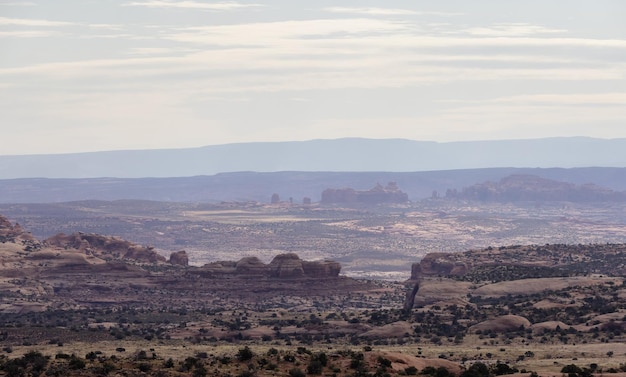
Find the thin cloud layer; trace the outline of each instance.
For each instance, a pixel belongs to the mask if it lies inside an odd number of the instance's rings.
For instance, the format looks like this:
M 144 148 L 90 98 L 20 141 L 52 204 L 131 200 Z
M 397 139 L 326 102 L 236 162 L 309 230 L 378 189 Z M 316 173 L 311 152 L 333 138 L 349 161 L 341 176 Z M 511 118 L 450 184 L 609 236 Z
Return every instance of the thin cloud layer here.
M 158 1 L 148 1 L 130 2 L 121 5 L 124 6 L 130 6 L 154 8 L 170 8 L 193 9 L 197 9 L 215 11 L 227 11 L 258 7 L 263 6 L 260 4 L 247 4 L 235 2 L 219 2 L 215 3 L 191 1 Z

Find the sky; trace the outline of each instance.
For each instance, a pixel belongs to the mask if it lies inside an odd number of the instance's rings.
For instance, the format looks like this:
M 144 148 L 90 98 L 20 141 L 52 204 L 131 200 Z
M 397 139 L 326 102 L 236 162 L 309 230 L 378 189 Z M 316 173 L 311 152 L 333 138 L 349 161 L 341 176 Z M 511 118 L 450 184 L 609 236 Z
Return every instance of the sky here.
M 328 139 L 348 137 L 399 138 L 445 142 L 575 136 L 626 138 L 626 0 L 557 0 L 327 1 L 261 0 L 239 1 L 170 0 L 0 0 L 0 155 L 64 153 L 128 149 L 181 148 L 241 142 Z

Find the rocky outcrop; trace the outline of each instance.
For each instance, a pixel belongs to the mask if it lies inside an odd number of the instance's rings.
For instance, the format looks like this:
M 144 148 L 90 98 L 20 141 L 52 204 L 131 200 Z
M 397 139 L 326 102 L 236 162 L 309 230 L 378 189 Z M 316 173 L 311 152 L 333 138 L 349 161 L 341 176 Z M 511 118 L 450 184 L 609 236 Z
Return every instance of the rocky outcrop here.
M 526 329 L 531 327 L 531 324 L 529 320 L 523 317 L 515 315 L 505 315 L 493 319 L 482 322 L 470 327 L 469 330 L 471 332 L 482 331 L 501 332 L 516 331 L 522 329 Z
M 170 255 L 169 262 L 169 263 L 173 265 L 184 266 L 188 266 L 189 264 L 189 259 L 187 254 L 185 250 L 180 250 L 182 251 L 174 252 Z
M 302 266 L 304 273 L 307 277 L 318 278 L 338 277 L 341 270 L 341 264 L 337 262 L 325 260 L 326 261 L 302 261 Z
M 408 195 L 400 190 L 395 182 L 390 182 L 384 187 L 378 183 L 373 189 L 362 191 L 358 191 L 351 188 L 335 189 L 327 189 L 322 192 L 322 198 L 321 202 L 324 204 L 332 204 L 336 203 L 341 204 L 359 203 L 368 204 L 395 203 L 404 203 L 408 202 Z
M 235 264 L 235 273 L 245 275 L 266 275 L 269 271 L 269 267 L 256 257 L 247 257 L 243 258 Z
M 15 242 L 30 243 L 37 242 L 35 238 L 28 232 L 24 231 L 24 229 L 17 223 L 13 224 L 5 217 L 0 215 L 0 242 Z
M 66 235 L 62 233 L 56 235 L 44 241 L 47 246 L 68 249 L 76 249 L 88 255 L 93 255 L 105 260 L 118 259 L 122 259 L 145 263 L 152 263 L 165 262 L 166 258 L 159 254 L 151 247 L 140 246 L 128 241 L 116 237 L 78 232 L 70 235 Z
M 304 271 L 302 261 L 297 254 L 293 253 L 286 254 L 282 254 L 278 255 L 273 259 L 269 265 L 269 269 L 271 277 L 284 278 L 299 278 L 304 276 Z
M 431 276 L 458 276 L 467 273 L 471 267 L 468 263 L 454 260 L 455 255 L 443 253 L 429 253 L 418 263 L 413 263 L 411 270 L 411 280 L 417 280 L 422 277 Z
M 242 259 L 237 262 L 231 262 L 225 261 L 209 263 L 196 270 L 190 270 L 189 273 L 205 276 L 233 276 L 246 278 L 250 277 L 255 278 L 261 277 L 283 279 L 318 279 L 337 278 L 341 270 L 341 266 L 338 262 L 332 261 L 302 261 L 297 254 L 294 253 L 278 254 L 268 265 L 264 263 L 256 257 L 247 257 Z

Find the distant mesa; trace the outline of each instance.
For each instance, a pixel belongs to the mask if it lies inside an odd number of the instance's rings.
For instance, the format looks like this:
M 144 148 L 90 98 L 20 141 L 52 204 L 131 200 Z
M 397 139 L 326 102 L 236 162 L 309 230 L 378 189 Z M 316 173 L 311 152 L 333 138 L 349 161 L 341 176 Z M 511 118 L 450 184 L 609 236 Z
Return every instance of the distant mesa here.
M 408 195 L 400 190 L 395 182 L 389 182 L 386 187 L 378 184 L 372 189 L 364 191 L 359 191 L 352 188 L 332 189 L 330 188 L 323 191 L 321 201 L 322 204 L 333 204 L 358 203 L 371 204 L 394 203 L 404 203 L 408 202 Z
M 496 182 L 486 182 L 463 188 L 460 192 L 454 189 L 447 189 L 445 197 L 450 199 L 472 200 L 486 202 L 553 201 L 582 202 L 595 202 L 626 201 L 626 192 L 614 191 L 610 189 L 591 184 L 578 185 L 571 183 L 553 180 L 531 175 L 511 175 Z

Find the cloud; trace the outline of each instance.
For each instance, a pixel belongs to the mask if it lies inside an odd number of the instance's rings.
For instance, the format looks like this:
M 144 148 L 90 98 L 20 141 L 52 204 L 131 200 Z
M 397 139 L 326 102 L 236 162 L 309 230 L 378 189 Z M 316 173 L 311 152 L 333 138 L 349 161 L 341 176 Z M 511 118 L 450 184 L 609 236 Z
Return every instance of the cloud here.
M 366 15 L 383 16 L 417 15 L 446 16 L 455 16 L 462 15 L 462 13 L 442 12 L 421 11 L 417 11 L 405 9 L 391 8 L 363 7 L 328 7 L 323 9 L 324 11 L 332 13 L 362 14 Z
M 22 31 L 0 31 L 0 38 L 44 38 L 61 35 L 61 33 L 56 32 L 52 31 L 32 30 L 24 30 Z
M 489 102 L 523 105 L 581 105 L 586 106 L 607 105 L 626 106 L 626 92 L 608 92 L 604 93 L 587 93 L 565 94 L 545 94 L 527 95 L 498 98 Z M 624 107 L 624 115 L 626 115 L 626 107 Z
M 19 26 L 42 27 L 58 27 L 74 25 L 73 23 L 69 22 L 56 21 L 36 19 L 22 19 L 14 18 L 0 17 L 0 25 Z
M 37 5 L 33 2 L 21 1 L 23 2 L 0 2 L 0 6 L 33 6 Z
M 332 13 L 345 13 L 354 14 L 377 15 L 414 15 L 418 12 L 411 10 L 404 9 L 384 8 L 376 8 L 372 7 L 364 8 L 335 7 L 334 7 L 323 8 L 324 11 Z
M 200 9 L 212 11 L 227 11 L 258 7 L 262 7 L 262 4 L 250 4 L 235 2 L 226 2 L 210 3 L 194 1 L 165 1 L 153 0 L 151 1 L 145 1 L 133 2 L 122 4 L 122 6 L 135 6 L 153 8 L 171 8 L 194 9 Z
M 493 37 L 510 37 L 527 36 L 541 34 L 547 34 L 566 33 L 568 30 L 560 29 L 554 29 L 526 23 L 500 23 L 489 27 L 477 27 L 461 30 L 464 32 L 474 36 Z

